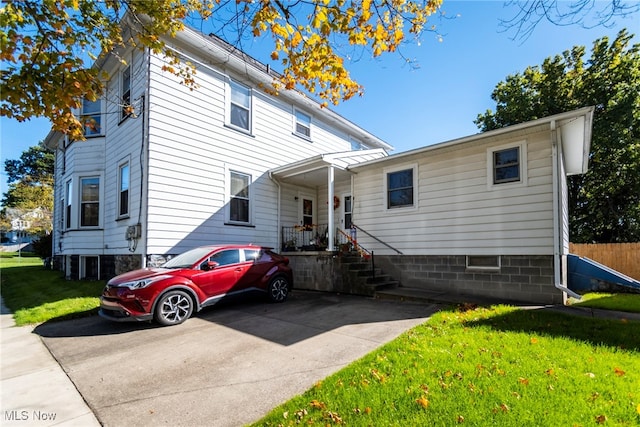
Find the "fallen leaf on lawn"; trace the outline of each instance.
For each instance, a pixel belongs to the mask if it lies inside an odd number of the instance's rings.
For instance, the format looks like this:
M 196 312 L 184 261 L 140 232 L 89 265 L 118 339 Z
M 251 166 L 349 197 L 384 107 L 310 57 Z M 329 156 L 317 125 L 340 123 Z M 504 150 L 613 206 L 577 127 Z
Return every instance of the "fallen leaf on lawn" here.
M 636 408 L 637 413 L 640 415 L 640 404 L 638 404 Z
M 596 418 L 596 423 L 599 424 L 603 424 L 607 421 L 607 417 L 604 415 L 598 415 Z
M 586 375 L 584 376 L 588 376 L 590 378 L 595 378 L 595 374 L 591 373 L 592 372 L 588 372 L 584 374 Z
M 548 375 L 553 375 L 555 372 L 553 368 L 551 368 L 547 370 L 544 372 Z
M 508 405 L 507 405 L 503 403 L 503 404 L 500 405 L 500 409 L 504 412 L 505 412 L 505 413 L 509 411 L 509 409 Z
M 370 407 L 366 407 L 365 409 L 365 413 L 368 414 L 369 414 L 373 411 L 372 410 Z
M 525 385 L 529 385 L 529 380 L 525 378 L 520 377 L 518 380 L 521 384 Z
M 326 408 L 326 404 L 315 399 L 310 402 L 310 406 L 314 408 L 320 409 L 324 409 Z
M 418 399 L 416 399 L 416 403 L 417 403 L 424 408 L 427 408 L 429 404 L 429 400 L 424 396 L 423 396 Z
M 617 367 L 614 369 L 614 373 L 618 376 L 623 376 L 627 373 L 625 371 Z
M 464 422 L 465 419 L 464 418 L 462 415 L 458 415 L 456 420 L 459 424 Z
M 286 411 L 284 412 L 283 413 L 283 418 L 286 419 L 288 418 L 289 413 L 290 412 Z
M 538 342 L 537 338 L 533 337 L 530 339 L 530 343 L 533 344 L 537 344 Z

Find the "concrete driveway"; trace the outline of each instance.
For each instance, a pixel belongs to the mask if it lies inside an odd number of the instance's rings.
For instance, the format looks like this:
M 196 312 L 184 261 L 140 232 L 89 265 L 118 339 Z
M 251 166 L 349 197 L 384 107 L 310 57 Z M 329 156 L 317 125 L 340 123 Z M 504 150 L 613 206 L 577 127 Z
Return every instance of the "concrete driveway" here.
M 296 291 L 285 304 L 271 304 L 258 300 L 228 303 L 207 309 L 179 326 L 161 327 L 146 323 L 126 324 L 114 323 L 95 317 L 40 325 L 35 330 L 72 380 L 101 423 L 107 426 L 135 426 L 168 425 L 201 426 L 238 426 L 258 420 L 274 407 L 303 392 L 320 380 L 425 320 L 439 308 L 435 305 L 399 303 L 352 296 Z

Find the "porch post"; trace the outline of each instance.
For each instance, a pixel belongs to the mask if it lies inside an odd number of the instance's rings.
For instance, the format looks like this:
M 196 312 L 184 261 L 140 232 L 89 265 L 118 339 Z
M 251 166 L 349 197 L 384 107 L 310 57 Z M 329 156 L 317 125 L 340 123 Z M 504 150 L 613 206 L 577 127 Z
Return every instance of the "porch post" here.
M 334 251 L 334 234 L 335 232 L 333 203 L 334 197 L 334 175 L 335 173 L 333 165 L 328 165 L 328 201 L 327 205 L 328 215 L 328 238 L 327 251 Z

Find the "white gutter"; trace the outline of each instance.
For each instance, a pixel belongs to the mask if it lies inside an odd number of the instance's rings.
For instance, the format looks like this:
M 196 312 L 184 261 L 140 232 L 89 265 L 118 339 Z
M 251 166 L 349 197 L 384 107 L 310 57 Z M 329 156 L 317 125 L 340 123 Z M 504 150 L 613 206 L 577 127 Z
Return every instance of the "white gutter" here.
M 552 176 L 553 198 L 553 252 L 554 286 L 563 292 L 563 304 L 566 304 L 567 295 L 577 299 L 581 299 L 580 295 L 570 290 L 563 284 L 561 270 L 562 266 L 561 259 L 563 255 L 562 234 L 560 216 L 560 212 L 562 212 L 562 201 L 560 197 L 560 158 L 558 154 L 558 150 L 562 142 L 558 140 L 557 123 L 555 119 L 550 122 L 552 149 Z
M 281 211 L 281 186 L 280 182 L 276 179 L 271 171 L 269 171 L 269 177 L 276 185 L 278 189 L 277 214 L 276 219 L 277 217 L 276 228 L 277 226 L 276 232 L 277 230 L 277 237 L 276 241 L 277 245 L 276 251 L 279 253 L 282 247 L 281 236 L 281 221 L 280 223 L 281 217 L 280 213 Z

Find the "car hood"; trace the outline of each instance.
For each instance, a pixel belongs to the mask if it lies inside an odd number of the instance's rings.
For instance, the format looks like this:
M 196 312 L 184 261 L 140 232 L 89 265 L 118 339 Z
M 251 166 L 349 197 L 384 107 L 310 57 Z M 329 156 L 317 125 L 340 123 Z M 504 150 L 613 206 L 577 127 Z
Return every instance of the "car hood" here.
M 132 271 L 119 275 L 109 280 L 108 285 L 116 285 L 124 283 L 143 279 L 163 274 L 170 274 L 175 272 L 177 270 L 162 268 L 145 268 Z

